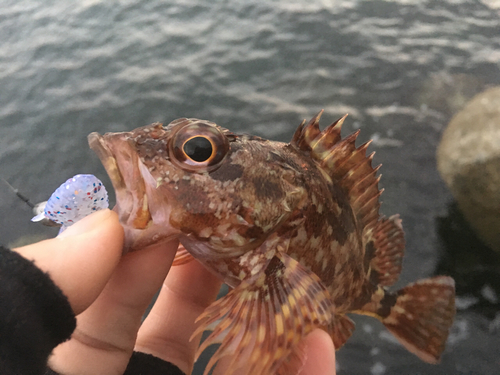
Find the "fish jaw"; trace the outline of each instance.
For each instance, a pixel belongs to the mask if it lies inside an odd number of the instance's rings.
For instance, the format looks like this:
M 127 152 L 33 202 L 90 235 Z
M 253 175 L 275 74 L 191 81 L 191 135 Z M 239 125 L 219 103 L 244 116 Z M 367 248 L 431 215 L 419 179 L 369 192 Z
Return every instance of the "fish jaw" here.
M 124 252 L 134 251 L 157 243 L 170 241 L 178 236 L 178 231 L 169 225 L 170 207 L 164 200 L 159 204 L 155 204 L 157 194 L 155 194 L 156 182 L 138 156 L 133 145 L 133 136 L 132 132 L 110 133 L 102 135 L 95 132 L 88 136 L 89 146 L 98 156 L 111 180 L 116 196 L 116 204 L 113 209 L 118 215 L 125 232 Z

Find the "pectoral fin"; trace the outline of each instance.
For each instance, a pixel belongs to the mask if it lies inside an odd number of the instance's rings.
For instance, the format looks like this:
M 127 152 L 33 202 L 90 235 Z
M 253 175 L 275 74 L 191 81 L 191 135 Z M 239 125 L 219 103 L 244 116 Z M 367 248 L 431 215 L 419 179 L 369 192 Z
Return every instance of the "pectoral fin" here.
M 297 346 L 302 338 L 316 327 L 326 327 L 332 319 L 333 309 L 329 294 L 318 277 L 286 254 L 277 253 L 270 261 L 265 270 L 254 276 L 246 279 L 224 297 L 209 306 L 198 319 L 202 323 L 194 333 L 193 337 L 220 320 L 211 334 L 198 350 L 197 356 L 211 344 L 222 343 L 210 361 L 205 371 L 205 375 L 222 357 L 231 356 L 224 364 L 226 368 L 225 375 L 233 374 L 237 370 L 240 375 L 282 373 L 283 364 Z
M 185 248 L 182 244 L 179 244 L 179 246 L 172 264 L 172 266 L 177 266 L 185 264 L 190 262 L 195 259 L 194 258 Z

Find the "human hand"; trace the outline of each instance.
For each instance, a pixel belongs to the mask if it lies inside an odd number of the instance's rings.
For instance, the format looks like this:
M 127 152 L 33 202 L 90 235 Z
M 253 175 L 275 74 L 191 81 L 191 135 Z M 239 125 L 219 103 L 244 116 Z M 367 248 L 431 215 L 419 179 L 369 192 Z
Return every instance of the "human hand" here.
M 34 261 L 39 268 L 47 272 L 67 297 L 73 310 L 77 316 L 77 327 L 70 340 L 58 346 L 49 360 L 50 367 L 61 374 L 123 374 L 126 368 L 133 350 L 150 354 L 174 364 L 186 373 L 191 373 L 194 361 L 194 355 L 200 339 L 188 340 L 195 328 L 195 320 L 216 297 L 221 283 L 196 261 L 170 268 L 178 245 L 176 241 L 158 245 L 122 256 L 123 231 L 114 212 L 105 209 L 80 221 L 55 238 L 16 249 L 24 257 Z M 316 330 L 305 339 L 305 362 L 300 374 L 335 374 L 335 359 L 332 341 L 324 331 Z M 148 316 L 141 325 L 141 319 L 152 298 L 161 286 L 161 293 Z

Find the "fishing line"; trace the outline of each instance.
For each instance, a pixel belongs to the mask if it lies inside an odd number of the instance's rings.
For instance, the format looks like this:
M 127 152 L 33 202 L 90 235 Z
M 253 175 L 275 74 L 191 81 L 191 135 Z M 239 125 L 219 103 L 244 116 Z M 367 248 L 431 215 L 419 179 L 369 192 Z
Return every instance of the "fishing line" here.
M 24 202 L 32 209 L 34 210 L 36 206 L 36 205 L 31 202 L 28 198 L 21 193 L 20 193 L 18 189 L 14 188 L 7 180 L 2 177 L 0 177 L 1 180 L 5 182 L 10 189 Z

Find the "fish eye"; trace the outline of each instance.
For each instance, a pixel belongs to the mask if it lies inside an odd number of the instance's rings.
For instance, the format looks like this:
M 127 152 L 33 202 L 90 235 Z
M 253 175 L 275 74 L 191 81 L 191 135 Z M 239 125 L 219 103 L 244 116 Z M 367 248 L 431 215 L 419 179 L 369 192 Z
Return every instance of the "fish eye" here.
M 183 146 L 183 150 L 186 156 L 196 162 L 204 162 L 208 160 L 212 157 L 214 152 L 214 148 L 211 141 L 207 137 L 203 136 L 194 136 L 186 141 Z
M 169 149 L 170 159 L 184 169 L 191 171 L 214 171 L 220 164 L 229 150 L 229 143 L 227 138 L 220 132 L 216 126 L 211 125 L 201 122 L 195 122 L 183 126 L 174 134 L 169 144 Z

